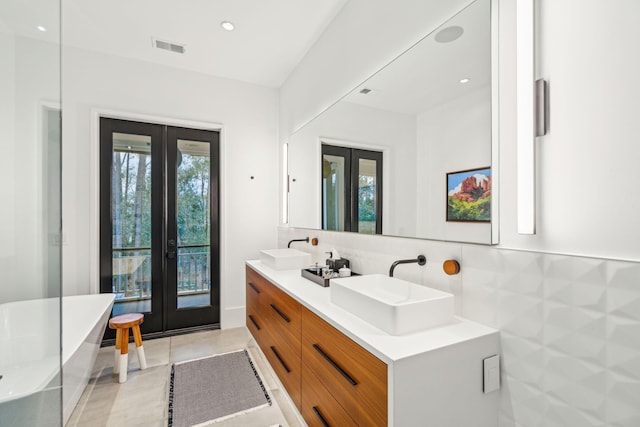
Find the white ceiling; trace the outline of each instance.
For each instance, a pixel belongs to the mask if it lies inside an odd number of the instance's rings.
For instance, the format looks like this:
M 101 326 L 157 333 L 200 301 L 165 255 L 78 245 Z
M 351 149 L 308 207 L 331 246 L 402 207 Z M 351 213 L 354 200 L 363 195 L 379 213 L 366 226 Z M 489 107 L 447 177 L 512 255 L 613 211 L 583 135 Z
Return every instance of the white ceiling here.
M 490 4 L 488 0 L 478 0 L 467 7 L 369 79 L 345 97 L 343 101 L 406 114 L 417 114 L 489 85 L 491 81 L 491 39 Z M 452 26 L 458 26 L 464 29 L 462 36 L 451 43 L 438 43 L 433 38 L 440 30 Z M 359 92 L 364 88 L 371 89 L 369 93 L 365 95 Z M 459 83 L 462 78 L 469 78 L 470 82 L 463 84 Z
M 62 0 L 62 40 L 65 45 L 127 57 L 271 87 L 280 87 L 301 59 L 348 0 L 107 0 Z M 11 29 L 16 34 L 38 38 L 55 37 L 58 29 L 58 15 L 53 0 L 2 0 L 0 24 Z M 183 55 L 153 48 L 152 37 L 187 46 Z M 231 33 L 220 28 L 220 21 L 233 21 L 236 27 Z M 39 33 L 36 28 L 39 24 L 49 28 L 48 35 Z

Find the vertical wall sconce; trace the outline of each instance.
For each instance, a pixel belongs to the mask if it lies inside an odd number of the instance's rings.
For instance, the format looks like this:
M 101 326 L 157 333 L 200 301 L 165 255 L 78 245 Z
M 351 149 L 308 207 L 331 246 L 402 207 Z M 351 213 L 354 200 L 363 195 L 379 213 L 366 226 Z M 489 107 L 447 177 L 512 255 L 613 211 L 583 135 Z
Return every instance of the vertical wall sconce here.
M 289 187 L 288 162 L 288 144 L 284 143 L 282 146 L 282 180 L 281 178 L 282 186 L 282 214 L 281 219 L 283 224 L 288 224 L 288 209 Z
M 517 0 L 516 8 L 517 88 L 517 195 L 517 230 L 519 234 L 536 234 L 535 224 L 536 205 L 535 200 L 536 187 L 535 143 L 536 137 L 546 134 L 545 108 L 546 104 L 546 82 L 542 79 L 535 81 L 535 0 Z

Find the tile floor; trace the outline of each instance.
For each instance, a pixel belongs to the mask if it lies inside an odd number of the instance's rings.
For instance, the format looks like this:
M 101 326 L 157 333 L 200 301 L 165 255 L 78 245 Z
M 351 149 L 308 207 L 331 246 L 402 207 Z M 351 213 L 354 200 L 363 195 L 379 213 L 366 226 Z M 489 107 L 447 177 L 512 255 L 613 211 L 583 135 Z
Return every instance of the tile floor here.
M 119 385 L 117 376 L 113 374 L 114 347 L 105 347 L 100 349 L 91 379 L 79 401 L 66 426 L 167 426 L 168 391 L 170 371 L 172 363 L 248 348 L 252 359 L 272 399 L 272 405 L 213 425 L 220 427 L 269 427 L 273 426 L 292 427 L 304 426 L 295 407 L 280 385 L 274 378 L 274 374 L 245 327 L 231 329 L 200 332 L 166 338 L 144 341 L 148 369 L 140 371 L 134 347 L 129 353 L 128 381 Z

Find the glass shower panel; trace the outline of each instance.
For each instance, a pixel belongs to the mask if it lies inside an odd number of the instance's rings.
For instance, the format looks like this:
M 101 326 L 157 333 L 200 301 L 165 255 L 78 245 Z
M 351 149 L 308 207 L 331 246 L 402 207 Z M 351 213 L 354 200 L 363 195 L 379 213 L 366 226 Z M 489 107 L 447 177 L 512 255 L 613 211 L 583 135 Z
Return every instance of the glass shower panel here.
M 0 141 L 0 198 L 3 202 L 0 212 L 0 233 L 2 240 L 0 247 L 0 354 L 0 426 L 63 426 L 61 364 L 61 245 L 62 241 L 61 220 L 60 3 L 56 0 L 44 2 L 32 0 L 16 1 L 0 0 L 0 122 L 1 136 Z

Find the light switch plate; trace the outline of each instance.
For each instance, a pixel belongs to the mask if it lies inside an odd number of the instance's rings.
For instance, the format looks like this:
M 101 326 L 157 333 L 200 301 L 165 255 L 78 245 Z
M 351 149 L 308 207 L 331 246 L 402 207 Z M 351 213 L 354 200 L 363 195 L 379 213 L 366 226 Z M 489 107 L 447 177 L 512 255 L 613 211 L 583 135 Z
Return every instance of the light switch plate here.
M 483 373 L 484 371 L 483 392 L 486 394 L 498 390 L 500 387 L 500 355 L 494 355 L 483 360 Z

